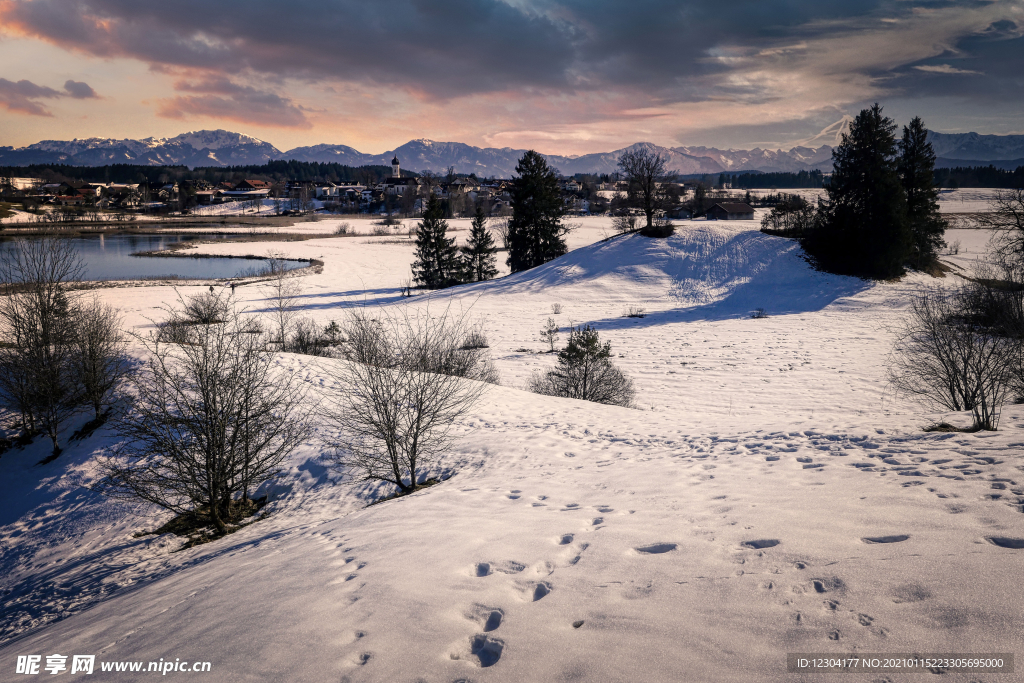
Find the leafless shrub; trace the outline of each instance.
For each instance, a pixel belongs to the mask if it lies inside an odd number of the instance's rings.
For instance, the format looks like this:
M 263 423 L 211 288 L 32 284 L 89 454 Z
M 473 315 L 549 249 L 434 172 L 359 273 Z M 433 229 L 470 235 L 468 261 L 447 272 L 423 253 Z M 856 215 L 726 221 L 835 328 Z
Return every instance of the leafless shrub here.
M 642 318 L 646 317 L 646 309 L 637 305 L 629 305 L 623 313 L 623 317 L 634 318 Z
M 491 219 L 490 224 L 491 229 L 498 234 L 502 244 L 503 250 L 508 251 L 509 249 L 509 244 L 510 228 L 509 230 L 510 221 L 510 217 L 499 217 Z
M 992 431 L 998 427 L 1001 409 L 1010 393 L 1014 380 L 1014 368 L 1020 368 L 1021 344 L 1019 339 L 1001 333 L 978 320 L 978 291 L 969 285 L 951 294 L 933 290 L 922 295 L 912 304 L 908 318 L 897 330 L 897 340 L 887 362 L 889 385 L 898 394 L 917 396 L 935 408 L 956 411 L 972 411 L 975 427 Z
M 246 503 L 252 490 L 278 475 L 282 461 L 310 434 L 304 391 L 291 373 L 274 373 L 273 356 L 263 335 L 252 334 L 248 318 L 233 310 L 223 323 L 187 326 L 187 344 L 167 345 L 156 335 L 135 337 L 148 350 L 148 358 L 130 379 L 131 407 L 115 424 L 120 439 L 111 456 L 100 461 L 105 475 L 96 488 L 113 497 L 142 500 L 181 514 L 207 514 L 218 532 L 224 534 L 237 504 Z
M 351 224 L 347 222 L 342 222 L 335 228 L 334 235 L 347 235 L 353 232 Z
M 202 324 L 207 325 L 222 322 L 230 315 L 231 306 L 228 297 L 222 293 L 218 293 L 211 291 L 205 291 L 187 298 L 184 302 L 179 319 L 183 322 L 191 324 Z
M 126 339 L 121 329 L 122 321 L 120 314 L 115 308 L 94 299 L 78 306 L 74 314 L 74 343 L 76 350 L 74 361 L 82 387 L 82 400 L 93 407 L 95 419 L 100 419 L 105 405 L 112 403 L 131 368 L 130 361 L 126 351 Z
M 287 351 L 306 355 L 327 357 L 332 355 L 330 345 L 325 337 L 324 330 L 313 320 L 309 318 L 301 318 L 295 321 L 292 334 L 287 347 Z
M 270 306 L 270 314 L 275 324 L 277 335 L 276 341 L 283 346 L 287 344 L 291 323 L 297 313 L 297 306 L 298 298 L 301 293 L 301 287 L 285 268 L 283 259 L 278 255 L 271 254 L 268 260 L 268 267 L 271 277 L 262 287 L 267 296 Z
M 551 310 L 552 314 L 556 315 L 560 315 L 562 312 L 562 307 L 560 303 L 551 304 Z
M 529 390 L 540 394 L 585 400 L 601 403 L 629 407 L 633 405 L 635 391 L 632 381 L 610 362 L 610 343 L 601 344 L 597 331 L 588 325 L 584 327 L 573 327 L 566 347 L 559 352 L 557 365 L 554 370 L 544 373 L 537 373 L 529 380 Z
M 945 251 L 946 255 L 958 255 L 962 247 L 960 240 L 955 240 L 947 244 Z
M 751 315 L 751 319 L 763 319 L 768 317 L 767 313 L 766 313 L 764 308 L 755 308 Z
M 465 339 L 461 348 L 463 350 L 473 350 L 489 348 L 488 339 L 481 325 L 477 325 L 469 330 L 466 335 Z
M 389 226 L 384 224 L 379 223 L 375 223 L 372 228 L 372 234 L 375 236 L 386 236 L 391 234 L 391 230 Z
M 631 213 L 627 214 L 614 216 L 612 220 L 612 226 L 615 231 L 620 234 L 624 234 L 637 232 L 644 224 L 639 216 Z
M 414 489 L 421 483 L 422 475 L 451 444 L 450 433 L 453 423 L 473 406 L 487 385 L 469 379 L 485 379 L 487 364 L 481 350 L 464 350 L 461 345 L 467 334 L 463 320 L 447 313 L 441 316 L 401 314 L 379 310 L 374 318 L 363 312 L 354 313 L 343 326 L 345 363 L 336 367 L 339 390 L 325 414 L 341 433 L 331 461 L 357 481 L 381 481 L 393 484 L 403 493 Z

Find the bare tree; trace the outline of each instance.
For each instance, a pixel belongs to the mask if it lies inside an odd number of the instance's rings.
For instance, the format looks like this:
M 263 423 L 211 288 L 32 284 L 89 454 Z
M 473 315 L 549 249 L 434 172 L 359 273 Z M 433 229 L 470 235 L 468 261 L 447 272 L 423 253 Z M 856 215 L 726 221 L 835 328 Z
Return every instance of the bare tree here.
M 122 319 L 117 309 L 93 299 L 78 306 L 75 312 L 74 328 L 74 343 L 76 350 L 74 361 L 82 386 L 82 399 L 92 406 L 97 420 L 101 417 L 104 405 L 110 405 L 130 368 L 130 362 L 126 350 L 126 339 L 121 329 Z
M 558 362 L 555 369 L 546 373 L 534 375 L 529 382 L 530 390 L 536 393 L 584 400 L 613 405 L 629 407 L 633 405 L 635 390 L 631 381 L 610 362 L 611 347 L 609 342 L 601 344 L 597 331 L 588 325 L 583 327 L 572 327 L 567 345 L 558 355 Z
M 643 210 L 647 220 L 646 230 L 653 230 L 655 213 L 661 208 L 666 195 L 661 185 L 668 179 L 667 166 L 667 158 L 660 153 L 644 147 L 637 147 L 623 153 L 618 160 L 618 165 L 629 184 L 629 193 L 639 208 Z
M 282 348 L 286 345 L 292 321 L 297 314 L 297 304 L 298 298 L 301 293 L 301 286 L 290 274 L 286 267 L 286 262 L 281 256 L 271 253 L 268 258 L 266 273 L 271 277 L 262 287 L 267 292 L 270 305 L 270 311 L 278 333 L 277 342 L 281 344 Z
M 908 318 L 897 330 L 897 339 L 887 363 L 890 386 L 898 394 L 918 397 L 935 408 L 956 411 L 972 411 L 975 429 L 995 430 L 998 426 L 1001 408 L 1010 394 L 1014 379 L 1014 368 L 1020 367 L 1021 341 L 1017 338 L 1001 333 L 978 319 L 977 293 L 969 286 L 949 294 L 936 290 L 923 294 L 912 304 Z
M 994 203 L 994 211 L 980 214 L 975 219 L 977 226 L 997 231 L 992 241 L 996 253 L 1004 262 L 1012 261 L 1018 264 L 1024 264 L 1024 189 L 1014 189 L 999 192 Z
M 52 441 L 54 457 L 59 453 L 59 432 L 64 423 L 78 408 L 80 385 L 75 368 L 75 335 L 74 331 L 76 296 L 69 286 L 81 277 L 84 268 L 70 241 L 52 237 L 19 241 L 15 246 L 0 253 L 0 284 L 4 293 L 0 298 L 0 335 L 5 343 L 0 364 L 4 370 L 0 383 L 3 389 L 3 398 L 8 408 L 22 413 L 28 430 L 42 429 Z M 20 371 L 22 378 L 14 376 Z
M 452 424 L 475 404 L 487 385 L 477 380 L 488 374 L 486 350 L 465 348 L 466 326 L 463 319 L 446 313 L 440 316 L 389 313 L 381 309 L 375 318 L 364 312 L 354 313 L 343 326 L 345 363 L 336 368 L 339 390 L 325 415 L 341 432 L 332 461 L 357 481 L 383 481 L 395 485 L 402 493 L 414 490 L 421 482 L 422 475 L 450 445 Z
M 274 371 L 273 356 L 263 335 L 253 332 L 252 320 L 234 310 L 225 322 L 188 326 L 186 343 L 166 344 L 156 335 L 135 337 L 148 350 L 148 357 L 131 379 L 132 406 L 118 421 L 116 427 L 121 439 L 112 456 L 103 460 L 104 476 L 97 488 L 110 496 L 146 501 L 179 514 L 207 517 L 220 534 L 227 532 L 227 524 L 244 514 L 250 491 L 279 474 L 281 462 L 311 433 L 305 393 L 291 373 Z

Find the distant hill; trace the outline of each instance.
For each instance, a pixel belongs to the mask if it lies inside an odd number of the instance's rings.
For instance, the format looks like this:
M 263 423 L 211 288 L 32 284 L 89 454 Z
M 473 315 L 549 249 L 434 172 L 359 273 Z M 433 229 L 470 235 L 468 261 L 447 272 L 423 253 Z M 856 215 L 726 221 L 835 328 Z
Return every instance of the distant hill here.
M 98 166 L 122 163 L 157 166 L 178 165 L 191 167 L 257 165 L 278 159 L 341 164 L 350 166 L 389 165 L 396 155 L 406 170 L 443 172 L 450 166 L 458 173 L 474 173 L 481 177 L 510 177 L 525 150 L 509 148 L 482 148 L 456 142 L 438 142 L 419 138 L 382 154 L 366 154 L 346 145 L 319 144 L 283 151 L 257 138 L 224 130 L 202 130 L 167 138 L 125 139 L 121 140 L 96 138 L 67 141 L 46 140 L 22 148 L 0 147 L 0 166 L 26 166 L 32 164 L 65 164 L 77 166 Z M 710 174 L 741 171 L 796 172 L 803 170 L 831 170 L 832 147 L 825 145 L 815 148 L 798 146 L 787 151 L 763 149 L 742 150 L 695 146 L 665 147 L 643 142 L 619 150 L 575 156 L 545 155 L 549 162 L 563 174 L 616 172 L 618 157 L 627 149 L 646 148 L 667 155 L 669 168 L 683 174 Z M 1000 168 L 1013 168 L 1024 155 L 1024 135 L 928 134 L 939 159 L 939 167 L 998 164 Z

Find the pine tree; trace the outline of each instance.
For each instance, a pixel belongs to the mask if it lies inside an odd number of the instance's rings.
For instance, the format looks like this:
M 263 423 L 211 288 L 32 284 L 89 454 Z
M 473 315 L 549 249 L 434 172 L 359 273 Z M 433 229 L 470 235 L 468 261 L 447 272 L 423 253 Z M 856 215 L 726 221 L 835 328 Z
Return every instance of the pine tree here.
M 911 250 L 911 238 L 907 220 L 907 201 L 897 168 L 896 124 L 882 114 L 882 108 L 876 104 L 869 109 L 862 110 L 851 124 L 849 132 L 843 134 L 841 143 L 833 152 L 834 171 L 826 190 L 829 198 L 821 204 L 819 226 L 804 240 L 804 247 L 825 269 L 835 272 L 879 278 L 888 278 L 901 275 Z
M 454 238 L 447 238 L 447 221 L 443 220 L 444 210 L 436 195 L 431 194 L 423 218 L 417 227 L 416 240 L 416 259 L 412 266 L 415 281 L 420 286 L 432 289 L 441 289 L 461 282 L 461 266 Z
M 468 243 L 460 249 L 463 256 L 465 280 L 470 282 L 475 281 L 484 281 L 494 278 L 497 274 L 496 260 L 494 255 L 497 251 L 492 237 L 485 227 L 487 219 L 482 207 L 477 207 L 472 223 Z
M 530 149 L 519 161 L 516 168 L 517 177 L 514 181 L 512 191 L 512 217 L 509 224 L 508 246 L 510 251 L 507 262 L 513 273 L 535 267 L 567 253 L 568 249 L 563 238 L 568 231 L 560 222 L 564 209 L 558 186 L 557 176 L 540 154 Z
M 912 243 L 910 262 L 915 268 L 925 268 L 934 262 L 939 249 L 946 245 L 943 239 L 946 223 L 938 211 L 938 188 L 934 181 L 934 167 L 936 156 L 931 144 L 927 140 L 927 131 L 920 117 L 916 117 L 903 130 L 903 136 L 899 145 L 900 153 L 898 169 L 907 200 L 907 217 Z

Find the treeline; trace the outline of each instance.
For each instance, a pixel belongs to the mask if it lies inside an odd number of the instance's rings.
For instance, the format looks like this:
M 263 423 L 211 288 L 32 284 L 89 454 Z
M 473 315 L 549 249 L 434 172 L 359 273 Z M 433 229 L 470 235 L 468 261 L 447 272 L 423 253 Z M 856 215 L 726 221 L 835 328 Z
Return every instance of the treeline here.
M 934 174 L 935 184 L 940 187 L 955 189 L 960 187 L 1016 189 L 1024 187 L 1024 166 L 1019 166 L 1013 171 L 1006 170 L 990 165 L 986 167 L 979 166 L 971 167 L 941 168 L 935 169 Z
M 12 167 L 0 167 L 0 177 L 27 177 L 40 178 L 46 182 L 141 183 L 167 183 L 183 181 L 205 181 L 215 184 L 226 181 L 237 182 L 249 178 L 278 182 L 290 180 L 332 182 L 351 182 L 376 183 L 392 175 L 391 166 L 377 165 L 354 167 L 337 163 L 304 162 L 291 160 L 274 160 L 262 165 L 245 165 L 225 167 L 199 167 L 191 169 L 185 166 L 153 166 L 130 164 L 113 164 L 105 166 L 87 167 L 62 164 L 40 164 Z M 417 177 L 415 173 L 403 171 L 407 177 Z
M 806 188 L 821 188 L 824 183 L 824 173 L 819 170 L 810 170 L 812 171 L 758 173 L 744 173 L 732 175 L 723 174 L 723 181 L 731 184 L 732 188 L 739 189 L 770 189 L 783 188 L 787 189 Z

